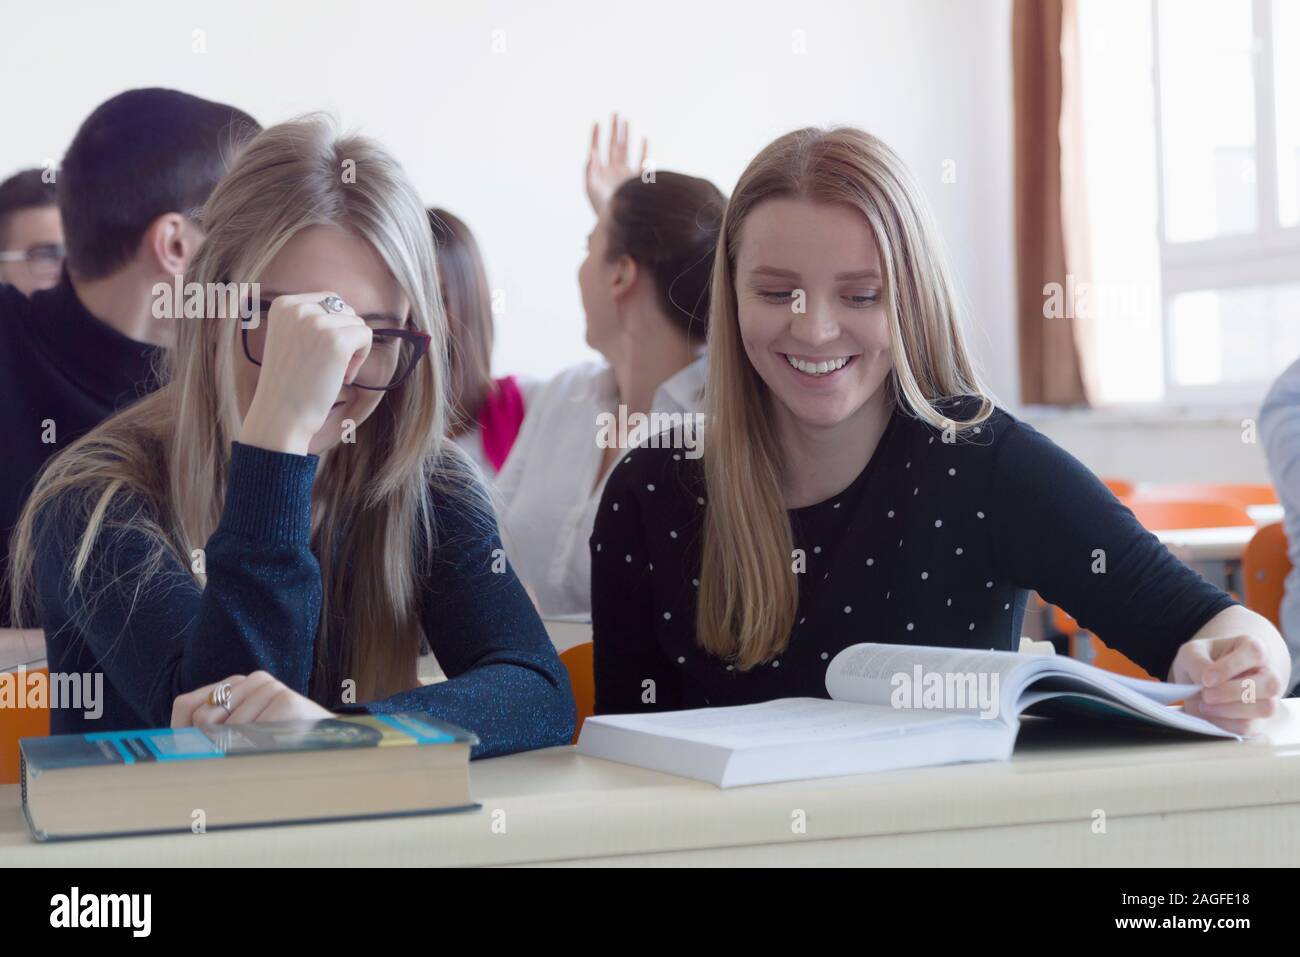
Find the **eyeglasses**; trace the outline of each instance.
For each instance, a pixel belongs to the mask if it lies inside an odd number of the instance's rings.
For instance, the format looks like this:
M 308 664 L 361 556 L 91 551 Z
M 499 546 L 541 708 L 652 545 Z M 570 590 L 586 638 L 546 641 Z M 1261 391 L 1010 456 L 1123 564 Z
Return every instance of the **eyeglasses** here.
M 384 391 L 395 389 L 407 379 L 429 348 L 432 337 L 427 333 L 403 329 L 372 329 L 372 346 L 369 354 L 350 384 L 362 389 Z M 271 303 L 266 300 L 258 303 L 259 314 L 257 323 L 241 322 L 243 350 L 249 361 L 260 367 L 264 356 L 267 324 Z
M 65 248 L 63 244 L 40 244 L 26 250 L 6 251 L 0 252 L 0 262 L 26 262 L 33 276 L 41 280 L 56 279 L 60 276 L 65 256 Z

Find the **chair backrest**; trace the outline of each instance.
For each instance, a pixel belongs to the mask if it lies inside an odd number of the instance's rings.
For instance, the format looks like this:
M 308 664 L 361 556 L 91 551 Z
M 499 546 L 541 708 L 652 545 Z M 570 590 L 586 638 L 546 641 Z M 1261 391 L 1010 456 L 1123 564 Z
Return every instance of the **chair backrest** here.
M 0 708 L 0 784 L 13 784 L 20 782 L 20 759 L 18 742 L 21 738 L 46 736 L 50 735 L 50 712 L 47 693 L 45 697 L 47 704 L 41 707 L 12 707 Z M 25 681 L 30 682 L 34 675 L 42 675 L 41 681 L 48 682 L 48 666 L 26 671 Z M 23 697 L 26 693 L 26 688 L 17 688 L 18 694 Z M 16 680 L 18 672 L 11 672 Z
M 1288 554 L 1288 545 L 1283 526 L 1279 524 L 1270 524 L 1259 529 L 1247 546 L 1243 556 L 1242 569 L 1245 603 L 1250 609 L 1267 618 L 1280 630 L 1280 609 L 1284 591 L 1285 580 L 1292 567 Z
M 1214 501 L 1223 502 L 1244 508 L 1248 506 L 1277 504 L 1278 500 L 1275 489 L 1270 484 L 1229 483 L 1172 483 L 1141 485 L 1126 496 L 1136 501 Z
M 1133 494 L 1135 490 L 1135 484 L 1127 479 L 1112 477 L 1102 477 L 1102 481 L 1115 496 L 1122 498 Z
M 1211 500 L 1160 500 L 1154 501 L 1130 498 L 1122 500 L 1134 513 L 1140 523 L 1149 530 L 1161 530 L 1220 527 L 1253 526 L 1253 521 L 1244 506 Z
M 594 714 L 594 674 L 593 643 L 587 642 L 567 649 L 558 655 L 568 671 L 577 710 L 577 718 L 573 741 L 576 742 L 585 718 Z

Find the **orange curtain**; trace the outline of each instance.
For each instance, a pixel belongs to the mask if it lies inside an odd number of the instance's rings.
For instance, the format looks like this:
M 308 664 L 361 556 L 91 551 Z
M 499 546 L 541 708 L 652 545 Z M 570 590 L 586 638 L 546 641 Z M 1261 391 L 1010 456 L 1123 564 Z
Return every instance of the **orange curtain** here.
M 1027 404 L 1072 405 L 1089 403 L 1089 390 L 1085 385 L 1085 358 L 1079 344 L 1085 324 L 1076 314 L 1074 293 L 1086 279 L 1086 222 L 1082 183 L 1081 113 L 1079 108 L 1077 38 L 1073 0 L 1015 0 L 1013 11 L 1013 72 L 1017 281 L 1017 325 L 1022 401 Z

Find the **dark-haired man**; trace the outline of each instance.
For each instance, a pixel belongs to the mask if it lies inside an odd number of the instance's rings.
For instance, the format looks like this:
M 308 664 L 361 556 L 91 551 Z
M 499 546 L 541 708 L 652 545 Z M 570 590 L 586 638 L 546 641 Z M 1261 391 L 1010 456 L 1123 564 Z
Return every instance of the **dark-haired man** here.
M 0 183 L 0 283 L 10 283 L 25 295 L 54 286 L 59 281 L 64 255 L 63 234 L 53 178 L 45 169 L 29 169 L 17 173 Z
M 169 89 L 129 90 L 102 103 L 80 126 L 57 174 L 58 201 L 65 234 L 66 264 L 58 285 L 27 297 L 11 286 L 0 285 L 0 434 L 4 435 L 5 465 L 0 471 L 0 573 L 7 577 L 9 540 L 26 497 L 46 460 L 115 412 L 155 388 L 155 364 L 174 335 L 169 321 L 154 318 L 152 287 L 184 273 L 204 236 L 192 217 L 227 170 L 238 148 L 260 128 L 250 116 L 235 108 Z M 41 634 L 13 629 L 13 597 L 0 588 L 0 660 L 44 656 Z

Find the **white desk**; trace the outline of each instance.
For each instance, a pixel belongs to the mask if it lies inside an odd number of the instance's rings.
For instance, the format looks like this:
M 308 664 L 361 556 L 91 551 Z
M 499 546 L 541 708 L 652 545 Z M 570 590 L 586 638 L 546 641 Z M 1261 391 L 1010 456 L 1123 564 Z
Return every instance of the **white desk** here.
M 1152 533 L 1182 560 L 1189 562 L 1232 562 L 1241 560 L 1246 546 L 1259 528 L 1265 525 L 1281 522 L 1283 518 L 1283 507 L 1278 504 L 1248 506 L 1246 510 L 1254 524 L 1247 526 L 1240 526 L 1162 530 L 1156 530 Z
M 1236 562 L 1241 560 L 1246 547 L 1257 531 L 1254 525 L 1166 530 L 1157 530 L 1152 533 L 1178 557 L 1185 562 Z
M 1246 510 L 1256 526 L 1261 526 L 1283 522 L 1284 510 L 1282 505 L 1277 503 L 1246 506 Z
M 473 763 L 471 783 L 481 811 L 434 817 L 44 844 L 33 843 L 21 816 L 17 786 L 0 787 L 0 863 L 7 866 L 146 865 L 499 865 L 503 864 L 732 865 L 854 864 L 887 865 L 1177 865 L 1294 866 L 1300 859 L 1300 701 L 1289 701 L 1265 740 L 1244 743 L 1178 738 L 1136 743 L 1131 733 L 1070 733 L 1070 729 L 1030 719 L 1013 760 L 723 790 L 702 783 L 580 756 L 566 747 Z M 1105 833 L 1093 832 L 1097 811 L 1105 813 Z M 807 833 L 795 833 L 791 822 L 802 812 Z

